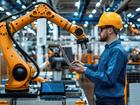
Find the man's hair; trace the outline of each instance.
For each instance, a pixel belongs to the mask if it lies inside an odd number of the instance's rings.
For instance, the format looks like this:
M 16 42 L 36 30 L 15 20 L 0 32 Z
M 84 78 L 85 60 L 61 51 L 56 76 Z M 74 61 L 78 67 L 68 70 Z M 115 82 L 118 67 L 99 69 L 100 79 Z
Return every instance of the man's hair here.
M 117 35 L 119 32 L 119 30 L 112 26 L 115 34 Z

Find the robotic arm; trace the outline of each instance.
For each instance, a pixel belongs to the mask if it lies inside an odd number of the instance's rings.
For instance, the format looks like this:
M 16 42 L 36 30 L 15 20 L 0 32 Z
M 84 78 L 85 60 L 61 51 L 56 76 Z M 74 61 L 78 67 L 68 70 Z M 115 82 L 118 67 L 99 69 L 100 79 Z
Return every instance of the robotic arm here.
M 130 31 L 133 35 L 139 35 L 140 33 L 138 29 L 137 28 L 133 28 L 131 24 L 128 24 L 128 27 Z
M 67 31 L 73 34 L 77 39 L 77 43 L 84 44 L 85 46 L 85 44 L 88 40 L 85 34 L 80 26 L 74 25 L 67 20 L 62 17 L 53 11 L 47 3 L 36 3 L 35 5 L 34 3 L 34 9 L 30 12 L 13 21 L 7 22 L 0 22 L 0 46 L 1 48 L 6 61 L 10 69 L 9 72 L 9 79 L 6 84 L 6 90 L 11 91 L 18 91 L 25 90 L 25 91 L 29 89 L 29 83 L 31 80 L 36 78 L 39 74 L 39 69 L 37 65 L 38 72 L 36 76 L 34 78 L 33 76 L 35 72 L 34 68 L 27 62 L 23 60 L 21 56 L 16 52 L 12 45 L 12 35 L 16 32 L 21 29 L 25 26 L 40 18 L 45 18 L 51 21 Z M 28 57 L 26 54 L 25 58 Z M 37 6 L 36 8 L 35 6 L 36 4 Z M 30 60 L 32 61 L 31 58 Z

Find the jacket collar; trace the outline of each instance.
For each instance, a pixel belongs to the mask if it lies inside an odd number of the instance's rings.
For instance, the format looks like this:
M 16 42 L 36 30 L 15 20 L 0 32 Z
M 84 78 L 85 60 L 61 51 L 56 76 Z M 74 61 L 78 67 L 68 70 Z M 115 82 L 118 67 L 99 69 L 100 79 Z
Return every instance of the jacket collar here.
M 105 48 L 111 48 L 115 46 L 116 46 L 116 45 L 121 43 L 120 40 L 116 40 L 112 42 L 113 43 L 107 44 L 105 46 Z
M 115 38 L 115 39 L 109 42 L 106 43 L 109 45 L 115 41 L 119 39 L 117 38 Z

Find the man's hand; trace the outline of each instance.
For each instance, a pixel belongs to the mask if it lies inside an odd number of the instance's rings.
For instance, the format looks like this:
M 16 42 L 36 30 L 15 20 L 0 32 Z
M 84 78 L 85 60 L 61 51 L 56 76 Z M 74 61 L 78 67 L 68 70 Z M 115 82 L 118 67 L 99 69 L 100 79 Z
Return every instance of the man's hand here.
M 74 61 L 70 64 L 79 64 L 83 66 L 84 66 L 84 63 L 80 62 L 82 61 L 77 60 L 75 61 Z
M 69 67 L 69 71 L 72 72 L 74 71 L 78 73 L 84 73 L 85 72 L 85 68 L 83 63 L 79 61 L 75 61 L 70 64 L 73 65 Z

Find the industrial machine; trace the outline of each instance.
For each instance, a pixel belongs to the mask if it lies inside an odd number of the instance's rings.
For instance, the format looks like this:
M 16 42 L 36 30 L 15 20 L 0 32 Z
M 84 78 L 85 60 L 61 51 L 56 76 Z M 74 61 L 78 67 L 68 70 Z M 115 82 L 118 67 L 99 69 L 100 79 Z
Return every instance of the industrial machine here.
M 128 28 L 130 32 L 134 35 L 139 35 L 140 33 L 138 29 L 131 26 L 133 25 L 129 24 L 128 23 Z
M 48 48 L 48 58 L 50 65 L 50 70 L 55 71 L 64 71 L 64 69 L 68 68 L 68 64 L 66 63 L 63 53 L 64 51 L 66 55 L 70 61 L 71 63 L 74 59 L 74 55 L 72 53 L 72 48 L 70 47 L 62 47 L 62 49 L 60 49 L 60 46 L 62 45 L 56 44 L 52 44 L 54 45 L 49 45 Z M 63 48 L 63 52 L 62 50 Z
M 139 61 L 140 63 L 140 51 L 138 49 L 134 48 L 133 48 L 129 55 L 129 60 L 128 64 L 140 64 Z
M 0 46 L 2 50 L 2 52 L 9 67 L 10 68 L 9 73 L 9 78 L 7 82 L 5 87 L 7 91 L 28 91 L 29 89 L 29 83 L 33 80 L 38 77 L 40 71 L 38 66 L 32 58 L 30 58 L 26 52 L 22 50 L 16 42 L 13 37 L 14 33 L 21 29 L 25 26 L 40 18 L 45 18 L 51 21 L 62 28 L 63 29 L 71 33 L 76 37 L 77 41 L 77 43 L 82 45 L 82 49 L 86 47 L 86 43 L 88 40 L 83 30 L 80 26 L 74 25 L 70 22 L 64 18 L 62 17 L 53 10 L 53 8 L 46 3 L 42 2 L 38 2 L 31 5 L 24 10 L 20 12 L 16 13 L 1 20 L 0 21 Z M 21 13 L 26 13 L 25 15 L 22 16 L 15 20 L 11 21 L 6 21 L 13 16 L 23 14 Z M 35 74 L 35 70 L 34 68 L 30 63 L 31 62 L 35 65 L 37 74 L 36 72 Z M 17 51 L 13 47 L 13 43 L 15 44 L 17 49 Z M 22 54 L 19 55 L 17 52 L 18 49 L 18 51 Z M 29 10 L 32 10 L 28 13 L 25 12 L 29 11 Z M 23 58 L 20 56 L 21 55 L 25 58 Z
M 64 61 L 64 60 L 60 53 L 59 45 L 49 45 L 48 48 L 48 59 L 50 63 L 50 69 L 54 71 L 54 70 L 59 71 L 62 69 L 62 66 L 61 66 Z

